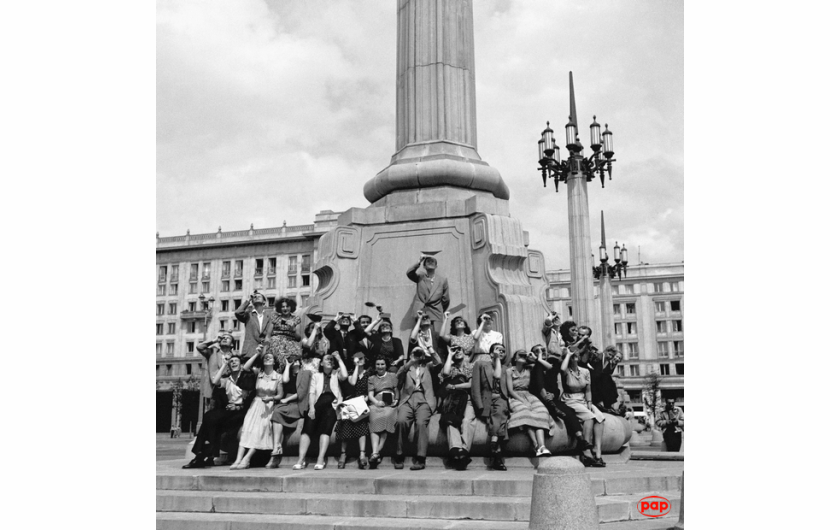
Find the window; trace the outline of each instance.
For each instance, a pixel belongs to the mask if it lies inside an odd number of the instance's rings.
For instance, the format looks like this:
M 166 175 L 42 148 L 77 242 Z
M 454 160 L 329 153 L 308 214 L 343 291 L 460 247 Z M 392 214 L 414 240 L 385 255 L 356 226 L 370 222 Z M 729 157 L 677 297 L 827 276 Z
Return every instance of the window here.
M 682 321 L 680 320 L 673 320 L 672 323 L 672 331 L 675 333 L 679 333 L 683 331 L 682 325 Z
M 301 297 L 301 306 L 304 307 L 308 306 L 310 297 L 306 295 L 305 295 Z
M 659 314 L 665 313 L 665 302 L 663 301 L 656 301 L 655 304 L 655 311 L 658 315 Z
M 168 314 L 171 315 L 176 315 L 177 313 L 177 303 L 171 302 L 173 303 L 169 303 L 169 309 Z
M 680 306 L 681 308 L 680 302 L 679 300 L 675 300 L 670 302 L 670 308 L 671 312 L 680 312 Z
M 290 256 L 289 259 L 289 266 L 288 273 L 291 274 L 296 274 L 298 269 L 297 268 L 297 256 Z
M 167 364 L 166 366 L 165 364 L 165 371 L 164 375 L 167 376 L 171 376 L 172 374 L 172 366 L 171 364 Z
M 195 344 L 193 341 L 187 341 L 186 344 L 188 353 L 193 353 Z
M 229 292 L 230 290 L 230 281 L 228 280 L 223 280 L 221 283 L 221 292 Z
M 166 281 L 167 270 L 167 266 L 159 266 L 159 275 L 158 282 L 161 283 L 165 283 Z
M 197 294 L 197 283 L 194 282 L 189 284 L 189 294 Z
M 243 284 L 242 280 L 234 280 L 234 291 L 240 291 L 242 290 Z
M 620 365 L 616 367 L 616 373 L 618 377 L 624 377 L 625 375 L 625 367 L 624 365 Z
M 663 334 L 667 333 L 667 326 L 666 321 L 656 321 L 656 333 L 659 334 Z
M 221 277 L 222 279 L 229 278 L 230 276 L 231 262 L 229 261 L 225 261 L 223 262 L 222 263 L 222 268 Z
M 680 291 L 679 282 L 671 282 L 670 285 L 671 292 L 678 292 Z
M 195 333 L 197 328 L 197 322 L 195 321 L 190 321 L 187 326 L 189 334 L 190 333 Z
M 620 304 L 613 304 L 613 310 L 614 316 L 620 317 L 621 315 L 621 313 Z
M 661 375 L 665 376 L 670 375 L 670 365 L 666 364 L 661 364 L 659 365 L 660 371 L 660 375 Z
M 673 343 L 674 349 L 674 353 L 675 357 L 683 357 L 684 355 L 684 350 L 683 341 L 674 341 Z
M 260 258 L 256 259 L 255 258 L 255 263 L 254 276 L 257 277 L 262 277 L 263 275 L 263 270 L 264 260 Z
M 289 276 L 288 279 L 287 287 L 290 288 L 295 288 L 297 287 L 296 276 Z
M 156 323 L 156 335 L 163 335 L 163 323 Z
M 168 323 L 167 326 L 167 333 L 168 335 L 172 335 L 176 333 L 176 324 L 174 323 Z
M 301 276 L 302 282 L 302 286 L 305 287 L 309 287 L 310 285 L 310 275 L 303 275 Z
M 668 343 L 666 342 L 657 342 L 657 347 L 658 357 L 663 358 L 668 358 L 669 354 L 668 347 Z
M 630 364 L 629 369 L 630 376 L 639 376 L 639 366 L 637 365 L 631 365 Z
M 229 311 L 229 300 L 222 300 L 221 303 L 221 310 L 222 312 L 226 312 Z
M 569 317 L 572 317 L 573 315 L 573 309 L 571 305 L 569 305 L 568 307 L 567 305 Z
M 162 296 L 166 294 L 165 289 L 165 285 L 163 284 L 159 284 L 157 288 L 157 296 Z
M 638 343 L 633 342 L 631 343 L 625 343 L 625 351 L 627 358 L 632 359 L 639 359 Z
M 227 320 L 225 319 L 220 319 L 219 322 L 219 329 L 222 330 L 226 330 L 227 328 Z
M 311 270 L 311 256 L 309 255 L 303 255 L 302 257 L 301 272 L 306 273 L 310 272 Z
M 233 330 L 239 330 L 239 325 L 240 323 L 238 319 L 234 319 L 233 318 L 232 323 Z
M 269 277 L 267 280 L 267 288 L 270 289 L 275 289 L 276 287 L 276 278 L 274 277 Z
M 210 282 L 202 282 L 201 292 L 204 293 L 209 293 L 210 289 Z
M 202 280 L 209 280 L 210 278 L 211 268 L 211 264 L 208 262 L 204 263 L 202 263 Z
M 167 342 L 166 345 L 166 355 L 169 356 L 173 356 L 174 354 L 174 342 Z
M 614 332 L 616 336 L 620 336 L 622 335 L 623 327 L 622 323 L 615 323 L 614 326 Z
M 635 294 L 635 284 L 627 284 L 623 287 L 625 288 L 625 293 L 628 294 Z
M 176 282 L 178 281 L 179 271 L 179 265 L 176 264 L 171 266 L 170 275 L 170 281 L 172 282 Z
M 635 303 L 629 303 L 625 304 L 626 308 L 625 307 L 626 315 L 634 315 L 635 313 Z
M 196 302 L 194 301 L 192 301 L 188 303 L 188 310 L 189 312 L 193 312 L 196 311 Z
M 156 343 L 156 354 L 157 356 L 161 356 L 162 355 L 163 347 L 162 343 Z
M 268 298 L 268 302 L 267 302 L 269 307 L 274 307 L 275 303 L 275 296 L 274 298 L 273 296 Z
M 157 312 L 156 314 L 160 316 L 160 315 L 164 315 L 164 311 L 165 305 L 164 303 L 157 303 L 156 306 Z
M 198 264 L 194 263 L 190 265 L 190 273 L 189 280 L 192 281 L 196 281 L 198 278 Z
M 675 365 L 675 369 L 676 375 L 684 375 L 684 366 L 682 363 L 678 363 Z
M 619 290 L 618 285 L 613 285 L 611 286 L 612 294 L 615 296 L 619 295 Z
M 192 373 L 192 366 L 191 364 L 187 364 L 185 365 L 186 369 L 186 375 L 191 375 Z
M 664 291 L 664 283 L 655 283 L 654 286 L 654 292 L 657 293 L 663 293 Z
M 254 289 L 262 289 L 263 287 L 263 278 L 255 278 L 254 281 L 254 286 L 253 284 Z
M 240 278 L 242 277 L 243 269 L 243 261 L 241 260 L 236 260 L 235 262 L 234 277 L 236 278 Z
M 277 259 L 275 258 L 269 258 L 268 263 L 268 270 L 267 272 L 268 276 L 274 276 L 276 273 L 276 265 Z
M 627 334 L 630 335 L 636 335 L 636 323 L 631 322 L 627 322 L 629 323 L 626 323 L 627 329 Z
M 169 293 L 171 295 L 177 295 L 178 293 L 178 284 L 176 283 L 172 283 L 174 284 L 170 284 Z

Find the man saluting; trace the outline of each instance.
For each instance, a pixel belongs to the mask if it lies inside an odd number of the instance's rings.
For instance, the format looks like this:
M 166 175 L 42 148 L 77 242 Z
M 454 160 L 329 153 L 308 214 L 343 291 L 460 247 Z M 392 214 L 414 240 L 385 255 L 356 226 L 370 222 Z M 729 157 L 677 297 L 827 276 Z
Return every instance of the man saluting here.
M 449 308 L 450 302 L 448 280 L 436 272 L 437 266 L 437 261 L 434 255 L 441 251 L 422 252 L 419 262 L 410 266 L 407 272 L 407 277 L 416 284 L 416 294 L 412 305 L 411 314 L 421 310 L 428 315 L 431 321 L 433 334 L 437 337 L 439 325 L 443 318 L 443 313 Z

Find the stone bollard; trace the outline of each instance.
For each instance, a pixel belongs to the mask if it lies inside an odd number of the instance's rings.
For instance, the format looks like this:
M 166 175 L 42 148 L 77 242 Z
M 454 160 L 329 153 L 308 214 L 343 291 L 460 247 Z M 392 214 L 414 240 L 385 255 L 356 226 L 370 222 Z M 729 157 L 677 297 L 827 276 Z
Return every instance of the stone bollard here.
M 652 434 L 650 445 L 653 447 L 658 447 L 663 446 L 664 440 L 662 433 L 658 430 L 653 430 L 651 434 Z
M 550 457 L 539 461 L 539 466 L 533 479 L 529 530 L 598 530 L 598 515 L 591 487 L 591 479 L 585 468 L 575 457 Z
M 685 501 L 684 492 L 684 470 L 683 473 L 680 485 L 680 499 L 681 503 L 680 510 L 679 520 L 677 524 L 671 530 L 685 530 L 684 519 L 684 499 Z

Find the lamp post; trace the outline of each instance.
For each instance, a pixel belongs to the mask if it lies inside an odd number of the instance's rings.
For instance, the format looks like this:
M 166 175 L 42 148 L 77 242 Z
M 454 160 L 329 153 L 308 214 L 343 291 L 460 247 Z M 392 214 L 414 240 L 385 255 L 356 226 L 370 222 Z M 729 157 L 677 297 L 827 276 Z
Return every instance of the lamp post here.
M 567 158 L 563 158 L 554 138 L 554 132 L 548 123 L 538 142 L 539 156 L 539 169 L 545 188 L 549 177 L 554 179 L 556 193 L 561 181 L 567 184 L 568 200 L 572 312 L 577 325 L 597 326 L 595 303 L 590 272 L 593 267 L 589 220 L 587 183 L 598 174 L 603 188 L 605 174 L 612 178 L 613 148 L 612 132 L 605 126 L 603 133 L 594 116 L 590 129 L 590 142 L 593 153 L 588 159 L 583 153 L 584 148 L 578 137 L 578 131 L 572 71 L 569 75 L 570 95 L 570 113 L 569 122 L 565 127 L 565 146 L 569 154 Z
M 204 383 L 207 376 L 207 359 L 204 360 L 206 361 L 202 363 L 201 378 L 201 382 L 199 386 L 199 413 L 196 428 L 196 432 L 200 429 L 205 409 Z M 215 300 L 214 297 L 205 298 L 204 294 L 199 295 L 199 300 L 202 304 L 205 315 L 204 316 L 204 325 L 203 342 L 206 342 L 207 338 L 209 321 L 212 317 L 213 310 L 212 305 Z
M 613 336 L 614 326 L 611 280 L 617 275 L 621 279 L 622 271 L 626 278 L 627 264 L 627 248 L 619 248 L 618 243 L 613 247 L 615 266 L 608 265 L 609 260 L 606 245 L 604 217 L 603 211 L 601 211 L 601 244 L 599 248 L 599 255 L 600 265 L 593 267 L 592 271 L 595 278 L 599 280 L 599 292 L 601 303 L 601 345 L 602 349 L 614 344 Z

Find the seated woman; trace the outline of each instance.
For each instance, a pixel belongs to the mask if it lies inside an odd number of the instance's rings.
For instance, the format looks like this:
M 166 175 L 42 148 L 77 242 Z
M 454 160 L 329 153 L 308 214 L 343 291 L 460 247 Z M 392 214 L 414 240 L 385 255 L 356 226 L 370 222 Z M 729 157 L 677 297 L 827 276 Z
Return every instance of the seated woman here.
M 492 468 L 503 471 L 507 469 L 504 463 L 500 441 L 508 438 L 507 425 L 509 417 L 508 392 L 508 386 L 504 381 L 502 366 L 502 360 L 505 356 L 505 349 L 502 344 L 498 343 L 490 346 L 488 355 L 492 361 L 478 360 L 473 366 L 471 393 L 471 399 L 475 412 L 476 418 L 486 423 L 488 433 L 490 437 L 490 449 L 493 460 Z
M 470 401 L 470 394 L 472 374 L 472 364 L 465 359 L 464 353 L 459 345 L 449 346 L 449 352 L 441 373 L 442 400 L 441 415 L 439 422 L 441 430 L 446 429 L 450 461 L 456 470 L 465 470 L 471 461 L 469 455 L 474 432 L 475 413 Z
M 257 450 L 274 450 L 271 419 L 276 402 L 283 398 L 282 376 L 274 370 L 275 362 L 274 354 L 270 353 L 261 354 L 262 347 L 259 346 L 255 355 L 251 356 L 242 368 L 246 371 L 252 370 L 256 376 L 255 390 L 256 394 L 253 399 L 243 422 L 237 456 L 234 464 L 230 466 L 231 470 L 250 468 L 250 459 Z M 252 366 L 259 357 L 262 362 L 262 369 Z
M 405 353 L 402 341 L 398 338 L 393 336 L 393 325 L 390 319 L 386 318 L 380 313 L 376 320 L 366 327 L 364 331 L 368 335 L 371 342 L 370 357 L 374 359 L 382 358 L 386 363 L 388 372 L 397 373 L 399 361 L 405 361 Z
M 463 317 L 457 316 L 451 320 L 451 324 L 447 331 L 446 325 L 452 315 L 448 311 L 444 313 L 444 319 L 441 326 L 441 334 L 440 338 L 443 343 L 450 346 L 458 346 L 470 362 L 474 362 L 473 357 L 476 341 L 472 334 L 470 329 Z
M 268 352 L 273 353 L 277 359 L 282 359 L 285 363 L 291 355 L 295 361 L 301 354 L 301 338 L 298 333 L 298 327 L 302 320 L 293 314 L 297 307 L 296 301 L 290 298 L 280 298 L 275 304 L 275 311 L 271 313 L 269 322 L 265 330 L 265 335 L 268 339 Z
M 472 336 L 475 341 L 474 354 L 471 362 L 485 361 L 488 362 L 493 362 L 490 355 L 491 348 L 497 344 L 502 344 L 504 341 L 503 333 L 493 330 L 493 319 L 490 313 L 484 312 L 477 319 L 477 329 L 473 331 Z M 501 365 L 507 365 L 507 358 L 501 358 Z
M 367 469 L 368 462 L 365 454 L 367 437 L 370 433 L 368 418 L 364 419 L 355 422 L 351 420 L 338 420 L 336 427 L 336 440 L 341 442 L 341 454 L 337 466 L 340 470 L 346 467 L 346 453 L 348 441 L 353 440 L 358 440 L 360 455 L 358 463 L 359 469 Z M 365 355 L 359 351 L 353 355 L 354 371 L 349 375 L 346 387 L 351 390 L 344 396 L 345 400 L 361 396 L 367 397 L 368 383 L 368 375 L 365 365 Z
M 319 450 L 318 457 L 314 470 L 322 470 L 325 466 L 325 456 L 329 445 L 330 437 L 337 419 L 335 410 L 342 401 L 342 397 L 340 381 L 347 380 L 348 374 L 340 355 L 337 351 L 321 359 L 321 372 L 312 374 L 309 387 L 309 409 L 304 420 L 299 449 L 299 460 L 292 468 L 296 470 L 304 469 L 307 465 L 306 456 L 312 437 L 318 436 L 319 440 Z M 338 373 L 334 370 L 338 366 Z
M 616 366 L 622 361 L 622 356 L 615 347 L 611 345 L 606 347 L 603 352 L 595 352 L 590 359 L 590 364 L 593 368 L 592 373 L 592 390 L 593 402 L 598 409 L 604 412 L 616 415 L 620 415 L 618 408 L 619 395 L 612 374 Z
M 603 434 L 605 417 L 597 408 L 592 405 L 591 382 L 589 370 L 579 365 L 578 355 L 567 348 L 564 353 L 564 357 L 561 367 L 562 381 L 564 392 L 561 399 L 567 405 L 574 410 L 579 420 L 583 423 L 584 435 L 585 439 L 594 445 L 593 449 L 594 459 L 583 455 L 584 466 L 605 467 L 605 463 L 601 457 L 601 441 Z M 594 421 L 594 442 L 592 436 L 593 428 Z
M 514 355 L 514 365 L 507 369 L 507 379 L 510 409 L 510 417 L 508 425 L 508 429 L 522 428 L 526 431 L 534 447 L 537 457 L 550 456 L 551 452 L 545 447 L 545 436 L 546 432 L 551 435 L 554 424 L 545 406 L 534 394 L 531 372 L 537 357 L 533 354 L 524 350 L 517 350 Z
M 397 416 L 397 406 L 400 398 L 397 376 L 392 372 L 388 371 L 388 361 L 381 357 L 376 359 L 375 366 L 375 373 L 367 379 L 369 401 L 370 403 L 369 428 L 372 444 L 372 452 L 369 462 L 370 469 L 376 469 L 382 460 L 381 453 L 387 439 L 387 434 L 395 432 Z

